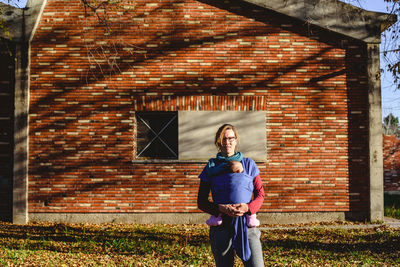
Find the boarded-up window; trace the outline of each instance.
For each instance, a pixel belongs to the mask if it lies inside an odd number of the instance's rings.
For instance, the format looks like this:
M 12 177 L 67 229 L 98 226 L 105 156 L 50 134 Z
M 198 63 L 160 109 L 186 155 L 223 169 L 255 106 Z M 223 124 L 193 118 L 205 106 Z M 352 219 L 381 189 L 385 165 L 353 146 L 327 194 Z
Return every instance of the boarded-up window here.
M 177 112 L 136 112 L 137 128 L 137 157 L 144 159 L 178 159 L 178 116 Z
M 211 157 L 214 157 L 217 152 L 214 142 L 215 133 L 220 126 L 225 123 L 229 123 L 236 126 L 241 137 L 237 147 L 246 156 L 258 161 L 265 161 L 267 156 L 266 149 L 266 124 L 264 111 L 179 111 L 177 112 L 137 112 L 137 158 L 142 159 L 168 159 L 191 160 L 206 160 Z

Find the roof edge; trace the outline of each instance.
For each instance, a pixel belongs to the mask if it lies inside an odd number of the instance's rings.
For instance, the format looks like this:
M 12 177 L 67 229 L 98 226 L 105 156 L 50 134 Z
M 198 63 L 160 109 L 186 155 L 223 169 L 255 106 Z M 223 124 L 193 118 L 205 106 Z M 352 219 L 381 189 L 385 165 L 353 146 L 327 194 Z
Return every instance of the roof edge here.
M 337 0 L 243 0 L 243 1 L 266 8 L 285 15 L 299 19 L 306 22 L 344 35 L 368 43 L 381 43 L 381 33 L 397 21 L 397 16 L 385 13 L 369 11 L 363 9 Z
M 38 24 L 40 16 L 46 2 L 46 0 L 28 0 L 25 8 L 19 8 L 4 4 L 0 2 L 0 20 L 2 21 L 6 31 L 2 30 L 0 32 L 0 37 L 10 40 L 14 42 L 26 42 L 31 39 L 36 26 Z
M 397 16 L 385 13 L 369 11 L 363 9 L 337 0 L 242 0 L 244 1 L 285 15 L 290 16 L 340 34 L 369 43 L 381 43 L 381 33 L 392 25 L 397 21 Z M 17 42 L 27 41 L 31 39 L 45 4 L 47 0 L 28 0 L 26 7 L 22 9 L 0 3 L 0 20 L 3 21 L 7 31 L 0 31 L 0 37 Z

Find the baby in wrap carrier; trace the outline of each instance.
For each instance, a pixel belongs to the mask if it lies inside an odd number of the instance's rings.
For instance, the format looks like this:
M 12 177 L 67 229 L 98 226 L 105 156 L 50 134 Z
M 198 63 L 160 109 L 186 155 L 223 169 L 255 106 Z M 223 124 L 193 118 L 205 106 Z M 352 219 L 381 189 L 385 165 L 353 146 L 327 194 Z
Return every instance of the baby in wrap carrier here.
M 241 162 L 239 161 L 232 161 L 228 163 L 227 162 L 227 166 L 226 170 L 231 173 L 242 173 L 243 171 L 243 166 Z M 247 224 L 248 227 L 253 228 L 251 227 L 256 227 L 260 225 L 260 221 L 256 218 L 256 214 L 246 214 Z M 212 226 L 217 226 L 222 224 L 222 218 L 220 213 L 217 218 L 213 215 L 206 221 L 207 225 Z

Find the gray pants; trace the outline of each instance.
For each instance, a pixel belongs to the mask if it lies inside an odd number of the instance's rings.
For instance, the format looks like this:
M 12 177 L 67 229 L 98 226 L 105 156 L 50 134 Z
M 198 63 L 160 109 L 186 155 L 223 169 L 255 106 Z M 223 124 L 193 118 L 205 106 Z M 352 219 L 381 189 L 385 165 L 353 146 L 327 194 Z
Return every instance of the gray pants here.
M 234 267 L 234 250 L 232 244 L 233 229 L 227 228 L 220 226 L 214 226 L 210 228 L 210 240 L 212 252 L 214 256 L 215 262 L 217 267 Z M 259 229 L 255 227 L 256 228 L 248 228 L 248 236 L 251 253 L 251 257 L 247 262 L 243 262 L 245 267 L 260 267 L 264 266 L 263 256 L 260 238 L 261 233 Z

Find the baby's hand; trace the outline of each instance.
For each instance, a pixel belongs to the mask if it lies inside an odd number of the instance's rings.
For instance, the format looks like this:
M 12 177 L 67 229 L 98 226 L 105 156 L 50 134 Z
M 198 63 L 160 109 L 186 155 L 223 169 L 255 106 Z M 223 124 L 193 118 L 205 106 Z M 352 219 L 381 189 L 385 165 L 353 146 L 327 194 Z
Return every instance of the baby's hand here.
M 234 174 L 235 173 L 242 173 L 243 171 L 243 167 L 241 163 L 237 162 L 230 162 L 228 166 Z

